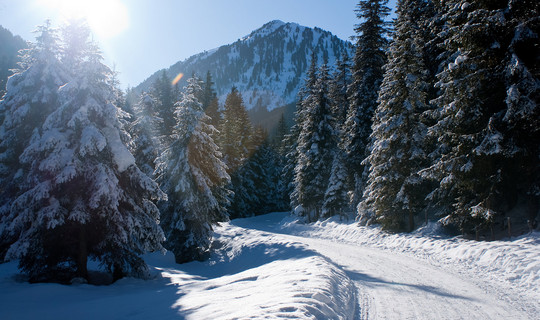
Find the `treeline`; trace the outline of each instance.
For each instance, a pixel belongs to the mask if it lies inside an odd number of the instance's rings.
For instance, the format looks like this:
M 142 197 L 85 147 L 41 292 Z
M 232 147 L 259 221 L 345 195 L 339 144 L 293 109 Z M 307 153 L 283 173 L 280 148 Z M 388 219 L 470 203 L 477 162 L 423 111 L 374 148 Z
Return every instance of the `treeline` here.
M 356 207 L 359 221 L 364 224 L 379 223 L 389 231 L 411 231 L 428 219 L 438 219 L 443 225 L 459 229 L 463 234 L 490 235 L 504 228 L 511 219 L 516 223 L 528 223 L 531 229 L 535 227 L 540 195 L 540 113 L 540 79 L 539 2 L 526 0 L 484 1 L 466 1 L 406 0 L 398 1 L 396 20 L 390 25 L 383 19 L 390 13 L 385 1 L 359 1 L 356 12 L 361 23 L 357 25 L 356 50 L 349 73 L 346 56 L 335 69 L 335 76 L 330 76 L 326 62 L 316 69 L 315 56 L 299 102 L 288 155 L 287 174 L 291 183 L 291 205 L 310 221 L 326 217 Z

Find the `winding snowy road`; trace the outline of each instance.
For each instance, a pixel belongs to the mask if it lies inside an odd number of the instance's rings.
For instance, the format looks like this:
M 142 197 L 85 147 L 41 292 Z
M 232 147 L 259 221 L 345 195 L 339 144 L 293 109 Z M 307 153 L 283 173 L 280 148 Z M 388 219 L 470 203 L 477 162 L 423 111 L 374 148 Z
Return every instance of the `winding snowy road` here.
M 403 254 L 347 243 L 342 243 L 331 240 L 277 233 L 288 241 L 300 243 L 315 251 L 343 270 L 353 282 L 357 290 L 358 308 L 356 313 L 358 319 L 535 319 L 537 315 L 535 310 L 524 310 L 522 302 L 506 295 L 504 289 L 496 288 L 491 284 L 482 283 L 479 279 L 473 279 L 471 275 L 445 270 L 426 262 Z M 244 228 L 253 228 L 266 232 L 275 232 L 278 228 L 268 219 L 257 222 L 252 220 Z

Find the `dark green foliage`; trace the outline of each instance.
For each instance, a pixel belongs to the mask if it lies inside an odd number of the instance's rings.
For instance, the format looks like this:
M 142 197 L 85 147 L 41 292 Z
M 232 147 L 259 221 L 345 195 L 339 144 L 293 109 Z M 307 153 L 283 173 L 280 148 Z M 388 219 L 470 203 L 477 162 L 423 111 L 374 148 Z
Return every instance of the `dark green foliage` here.
M 350 182 L 350 187 L 353 191 L 352 203 L 358 203 L 362 194 L 365 167 L 362 163 L 368 153 L 367 148 L 371 131 L 371 123 L 374 111 L 377 106 L 378 93 L 383 76 L 383 67 L 386 62 L 386 51 L 388 43 L 387 36 L 389 32 L 388 23 L 384 20 L 390 11 L 386 5 L 388 0 L 363 0 L 358 3 L 356 11 L 357 16 L 362 22 L 355 27 L 356 34 L 356 50 L 353 62 L 352 73 L 353 80 L 348 92 L 350 104 L 345 125 L 346 137 L 344 141 L 344 147 L 346 154 L 346 164 Z

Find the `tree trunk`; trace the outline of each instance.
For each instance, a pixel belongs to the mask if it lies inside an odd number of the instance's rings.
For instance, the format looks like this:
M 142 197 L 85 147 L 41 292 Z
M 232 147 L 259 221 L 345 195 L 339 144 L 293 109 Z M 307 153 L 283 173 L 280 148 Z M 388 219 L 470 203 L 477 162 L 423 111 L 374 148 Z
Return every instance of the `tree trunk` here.
M 79 233 L 79 246 L 77 262 L 77 276 L 82 278 L 87 279 L 88 275 L 87 264 L 88 257 L 87 242 L 87 237 L 85 225 L 81 225 Z

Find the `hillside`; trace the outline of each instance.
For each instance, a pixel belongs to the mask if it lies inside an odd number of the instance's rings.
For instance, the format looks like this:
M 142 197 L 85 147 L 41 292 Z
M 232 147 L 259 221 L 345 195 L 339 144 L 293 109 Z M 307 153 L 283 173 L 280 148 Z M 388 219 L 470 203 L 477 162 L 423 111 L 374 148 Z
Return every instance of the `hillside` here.
M 311 52 L 316 52 L 320 65 L 326 58 L 331 66 L 346 52 L 351 57 L 353 53 L 352 43 L 340 39 L 329 32 L 318 28 L 309 28 L 293 23 L 287 23 L 276 20 L 268 23 L 232 44 L 224 45 L 218 48 L 195 55 L 183 61 L 178 62 L 166 70 L 169 77 L 173 78 L 180 73 L 187 75 L 194 73 L 204 76 L 209 70 L 212 74 L 220 101 L 223 102 L 234 85 L 243 95 L 247 110 L 261 109 L 270 111 L 294 103 L 298 92 L 303 83 L 310 60 Z M 163 70 L 159 70 L 135 88 L 139 91 L 147 90 Z M 184 86 L 186 77 L 179 83 L 180 87 Z

